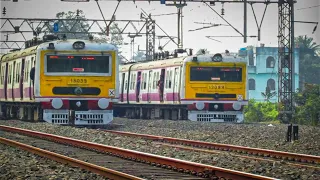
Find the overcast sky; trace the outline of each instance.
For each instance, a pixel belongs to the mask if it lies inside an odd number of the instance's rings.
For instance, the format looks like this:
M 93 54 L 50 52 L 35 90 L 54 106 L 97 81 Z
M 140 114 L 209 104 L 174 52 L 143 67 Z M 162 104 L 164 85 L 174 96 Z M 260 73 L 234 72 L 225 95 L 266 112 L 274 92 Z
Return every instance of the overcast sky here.
M 237 32 L 228 26 L 224 26 L 211 28 L 192 32 L 187 30 L 199 28 L 206 25 L 195 24 L 194 22 L 203 22 L 221 24 L 227 24 L 208 7 L 202 3 L 190 3 L 183 9 L 184 21 L 183 19 L 184 35 L 184 48 L 192 48 L 196 50 L 200 48 L 206 48 L 212 52 L 220 52 L 225 50 L 236 51 L 243 46 L 252 45 L 257 46 L 264 42 L 266 46 L 277 46 L 278 42 L 277 38 L 278 32 L 278 9 L 277 4 L 269 4 L 264 21 L 262 25 L 262 37 L 260 42 L 255 38 L 249 38 L 247 44 L 243 44 L 243 38 L 217 38 L 221 43 L 209 39 L 204 36 L 238 36 Z M 21 0 L 17 3 L 11 2 L 7 0 L 1 0 L 1 9 L 6 6 L 7 12 L 6 16 L 1 15 L 1 17 L 40 18 L 54 18 L 58 12 L 80 9 L 84 11 L 87 18 L 94 19 L 103 19 L 95 1 L 82 3 L 60 2 L 60 0 Z M 177 8 L 162 5 L 158 2 L 149 3 L 147 2 L 121 2 L 116 15 L 117 20 L 138 20 L 140 16 L 141 8 L 154 15 L 177 12 Z M 320 5 L 320 0 L 299 0 L 295 5 L 295 20 L 304 21 L 313 21 L 318 22 L 320 18 L 320 6 L 316 7 L 304 9 L 303 8 Z M 233 26 L 241 32 L 243 32 L 243 5 L 226 3 L 224 4 L 225 12 L 224 18 L 230 22 Z M 171 15 L 167 16 L 155 16 L 156 23 L 171 36 L 177 36 L 177 15 Z M 320 26 L 315 34 L 311 34 L 315 24 L 309 24 L 295 23 L 295 36 L 302 35 L 307 35 L 314 38 L 320 44 Z M 105 0 L 99 2 L 106 19 L 110 19 L 113 12 L 118 2 Z M 253 14 L 250 6 L 248 6 L 248 35 L 257 35 L 257 29 Z M 259 25 L 265 6 L 263 4 L 253 4 L 256 13 Z M 139 44 L 141 49 L 145 49 L 145 37 L 140 37 L 135 40 L 137 44 Z M 218 3 L 213 7 L 220 15 L 222 5 Z M 165 49 L 172 50 L 177 46 L 170 42 Z M 130 52 L 130 46 L 125 46 L 124 51 L 128 56 Z M 18 39 L 18 35 L 11 35 L 8 40 L 13 40 Z M 164 35 L 160 29 L 156 27 L 156 31 L 157 35 Z M 129 27 L 126 32 L 135 32 L 133 28 Z M 138 29 L 144 24 L 141 23 L 135 23 Z M 130 39 L 125 35 L 125 42 L 130 42 Z M 119 23 L 120 28 L 124 27 L 125 23 Z M 161 40 L 160 43 L 164 44 L 167 40 Z M 1 39 L 4 40 L 4 34 L 1 34 Z M 32 38 L 32 33 L 26 37 Z M 159 43 L 157 39 L 156 48 Z

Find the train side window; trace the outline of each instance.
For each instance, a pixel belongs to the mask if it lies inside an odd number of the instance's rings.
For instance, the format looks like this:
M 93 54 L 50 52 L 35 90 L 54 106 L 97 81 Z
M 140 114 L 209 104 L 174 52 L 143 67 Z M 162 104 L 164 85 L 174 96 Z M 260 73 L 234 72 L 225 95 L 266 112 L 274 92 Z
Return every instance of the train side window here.
M 134 90 L 135 89 L 136 81 L 136 74 L 134 74 L 133 77 L 133 85 L 132 89 Z
M 146 73 L 143 73 L 142 79 L 143 77 L 142 89 L 145 90 L 146 88 Z
M 159 72 L 157 72 L 157 77 L 156 82 L 158 85 L 158 81 L 160 80 Z
M 28 70 L 28 66 L 29 62 L 27 59 L 24 72 L 24 82 L 27 82 L 28 78 L 27 80 L 28 77 L 27 74 Z
M 148 89 L 146 88 L 147 82 L 147 73 L 145 73 L 145 80 L 144 85 L 144 89 Z
M 144 77 L 144 73 L 142 73 L 141 78 L 140 82 L 141 80 L 141 90 L 144 90 L 144 84 L 145 78 Z
M 3 65 L 1 68 L 1 84 L 3 84 Z
M 16 82 L 19 83 L 20 79 L 20 74 L 21 70 L 20 72 L 21 68 L 20 70 L 21 63 L 19 62 L 17 66 L 16 72 L 17 76 L 17 78 Z
M 153 85 L 152 89 L 156 89 L 156 72 L 154 72 L 153 75 Z
M 128 83 L 126 79 L 125 81 L 125 90 L 127 90 L 127 88 L 128 84 L 126 83 Z
M 167 90 L 168 87 L 169 82 L 168 84 L 169 78 L 168 76 L 169 72 L 169 71 L 167 69 L 165 77 L 165 87 Z
M 7 84 L 10 84 L 11 82 L 11 65 L 9 65 L 9 68 L 8 75 L 9 73 L 8 82 Z
M 171 88 L 171 86 L 172 82 L 171 84 L 172 80 L 172 70 L 170 70 L 169 73 L 169 81 L 168 79 L 169 85 L 168 84 L 169 88 L 170 90 Z

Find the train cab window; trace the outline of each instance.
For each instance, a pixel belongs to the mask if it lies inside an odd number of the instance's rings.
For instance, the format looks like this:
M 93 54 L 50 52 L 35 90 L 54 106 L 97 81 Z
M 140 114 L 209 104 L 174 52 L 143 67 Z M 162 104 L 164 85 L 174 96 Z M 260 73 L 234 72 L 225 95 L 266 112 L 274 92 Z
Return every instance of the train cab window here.
M 243 68 L 234 66 L 232 67 L 190 67 L 190 81 L 194 81 L 219 82 L 241 82 L 242 80 L 242 69 Z
M 93 55 L 89 56 L 87 55 L 83 56 L 77 55 L 72 56 L 64 55 L 47 55 L 46 58 L 46 72 L 51 73 L 79 73 L 77 72 L 86 73 L 102 73 L 106 74 L 110 73 L 111 69 L 110 63 L 111 61 L 111 56 L 107 55 Z

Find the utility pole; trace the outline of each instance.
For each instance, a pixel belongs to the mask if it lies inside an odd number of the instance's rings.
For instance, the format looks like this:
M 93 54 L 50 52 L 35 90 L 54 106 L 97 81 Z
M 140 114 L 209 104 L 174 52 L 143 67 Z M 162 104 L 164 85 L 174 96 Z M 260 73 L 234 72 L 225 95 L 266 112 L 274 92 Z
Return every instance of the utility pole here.
M 177 31 L 178 29 L 177 33 L 178 37 L 177 42 L 178 40 L 177 45 L 178 43 L 177 48 L 179 49 L 183 49 L 183 7 L 187 6 L 186 2 L 182 3 L 181 1 L 180 4 L 178 4 L 175 2 L 172 4 L 166 4 L 166 6 L 175 6 L 177 9 Z

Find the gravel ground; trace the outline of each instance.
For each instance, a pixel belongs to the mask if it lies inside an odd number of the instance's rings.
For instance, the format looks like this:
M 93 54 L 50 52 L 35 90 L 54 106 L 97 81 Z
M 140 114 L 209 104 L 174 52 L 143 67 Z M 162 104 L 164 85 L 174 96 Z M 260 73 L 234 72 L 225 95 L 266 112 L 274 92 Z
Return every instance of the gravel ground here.
M 30 180 L 53 179 L 75 179 L 79 180 L 80 179 L 84 180 L 91 179 L 106 179 L 103 177 L 89 172 L 81 169 L 63 165 L 54 161 L 32 154 L 20 149 L 1 144 L 0 145 L 0 179 L 4 180 L 21 179 Z
M 315 155 L 320 156 L 320 127 L 303 126 L 299 125 L 299 140 L 293 143 L 287 143 L 286 140 L 287 125 L 274 125 L 270 127 L 266 124 L 223 124 L 183 121 L 153 120 L 155 121 L 145 120 L 130 120 L 118 118 L 111 123 L 118 126 L 112 126 L 111 130 L 116 130 L 148 134 L 173 137 L 194 140 L 237 145 L 244 146 L 277 150 L 298 153 Z
M 320 169 L 315 170 L 311 168 L 303 168 L 294 166 L 290 166 L 284 162 L 279 162 L 257 161 L 249 159 L 234 157 L 227 153 L 215 154 L 211 154 L 199 152 L 185 151 L 160 145 L 151 141 L 137 138 L 116 135 L 91 129 L 82 128 L 82 129 L 65 126 L 54 125 L 45 123 L 29 123 L 18 121 L 0 121 L 0 124 L 18 127 L 60 135 L 94 142 L 109 145 L 140 151 L 191 161 L 237 170 L 276 178 L 287 179 L 320 179 Z M 179 137 L 183 137 L 183 134 L 177 135 L 181 133 L 187 134 L 193 138 L 196 128 L 189 127 L 190 129 L 183 131 L 179 128 L 187 127 L 186 122 L 179 122 L 185 125 L 174 124 L 167 120 L 168 125 L 164 125 L 172 128 L 161 128 L 161 126 L 151 125 L 154 124 L 160 124 L 166 121 L 154 121 L 153 123 L 144 121 L 130 121 L 128 123 L 136 124 L 128 127 L 128 128 L 133 127 L 131 131 L 136 131 L 142 133 L 151 133 L 151 131 L 157 132 L 161 135 L 173 136 L 174 133 Z M 217 128 L 222 125 L 222 129 L 227 129 L 238 132 L 241 126 L 234 126 L 228 125 L 216 124 Z M 249 128 L 253 131 L 245 131 L 241 134 L 251 134 L 249 132 L 259 132 L 253 126 Z M 125 121 L 116 120 L 114 123 L 125 123 Z M 229 139 L 233 138 L 228 136 L 226 132 L 223 134 Z M 202 132 L 198 132 L 199 139 Z M 148 128 L 143 129 L 143 124 Z M 178 127 L 176 130 L 171 127 Z M 254 138 L 258 139 L 259 135 Z M 265 132 L 260 133 L 265 135 Z M 247 135 L 247 138 L 251 136 Z M 139 125 L 141 122 L 141 127 Z M 141 131 L 139 131 L 139 126 Z

